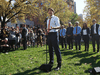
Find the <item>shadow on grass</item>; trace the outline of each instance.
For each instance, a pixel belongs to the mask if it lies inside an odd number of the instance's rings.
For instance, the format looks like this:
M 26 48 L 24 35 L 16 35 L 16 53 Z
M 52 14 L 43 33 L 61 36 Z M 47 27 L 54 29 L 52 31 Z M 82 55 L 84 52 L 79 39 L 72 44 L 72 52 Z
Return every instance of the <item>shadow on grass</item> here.
M 84 58 L 79 61 L 81 62 L 74 65 L 78 66 L 83 64 L 87 65 L 88 64 L 93 68 L 89 68 L 88 70 L 85 70 L 85 73 L 89 73 L 89 70 L 93 69 L 95 67 L 100 67 L 100 61 L 97 60 L 100 59 L 100 56 L 98 54 L 97 56 L 93 56 L 89 58 Z M 94 74 L 89 74 L 92 75 Z M 97 61 L 99 62 L 96 62 Z M 98 75 L 98 74 L 97 73 L 97 75 Z M 100 74 L 99 73 L 99 75 L 100 75 Z
M 38 69 L 40 68 L 35 68 L 31 70 L 28 70 L 24 72 L 13 74 L 14 75 L 38 75 L 45 72 L 41 71 L 41 70 Z M 39 71 L 37 71 L 35 70 L 39 70 Z

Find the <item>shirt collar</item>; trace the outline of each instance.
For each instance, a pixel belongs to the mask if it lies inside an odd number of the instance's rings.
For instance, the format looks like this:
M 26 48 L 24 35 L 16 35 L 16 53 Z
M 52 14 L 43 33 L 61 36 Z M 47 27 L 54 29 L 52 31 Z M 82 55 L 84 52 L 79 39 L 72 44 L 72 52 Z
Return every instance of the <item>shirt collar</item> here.
M 53 18 L 55 16 L 53 15 L 50 17 Z M 50 18 L 49 17 L 49 19 L 50 19 Z
M 97 23 L 93 24 L 96 25 L 96 24 Z

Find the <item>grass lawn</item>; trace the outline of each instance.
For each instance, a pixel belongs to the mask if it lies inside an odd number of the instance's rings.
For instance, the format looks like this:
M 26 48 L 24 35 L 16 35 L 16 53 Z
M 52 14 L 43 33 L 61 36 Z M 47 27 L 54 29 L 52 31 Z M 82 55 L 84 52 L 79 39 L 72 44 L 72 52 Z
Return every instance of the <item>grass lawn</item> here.
M 59 71 L 55 71 L 54 69 L 57 65 L 56 55 L 54 53 L 54 65 L 51 72 L 46 73 L 41 71 L 38 69 L 42 64 L 46 63 L 46 46 L 41 47 L 29 48 L 26 50 L 19 50 L 23 48 L 21 48 L 18 50 L 9 52 L 8 54 L 2 53 L 0 53 L 0 75 L 93 75 L 89 73 L 88 74 L 88 70 L 92 69 L 94 67 L 100 66 L 100 51 L 99 53 L 95 52 L 93 52 L 92 45 L 90 44 L 89 48 L 89 52 L 85 52 L 84 50 L 84 46 L 82 44 L 81 49 L 81 51 L 75 50 L 75 46 L 74 45 L 74 50 L 70 50 L 62 49 L 60 44 L 60 48 L 62 57 L 62 67 Z M 49 61 L 49 52 L 48 54 L 48 63 Z

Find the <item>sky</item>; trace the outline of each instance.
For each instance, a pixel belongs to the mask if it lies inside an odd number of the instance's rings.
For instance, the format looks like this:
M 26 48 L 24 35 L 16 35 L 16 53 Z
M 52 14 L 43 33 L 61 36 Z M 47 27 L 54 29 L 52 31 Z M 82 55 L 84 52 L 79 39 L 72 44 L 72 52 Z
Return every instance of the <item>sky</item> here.
M 79 14 L 83 14 L 84 7 L 87 5 L 85 4 L 87 3 L 83 2 L 87 0 L 74 0 L 76 3 L 76 12 L 79 16 Z

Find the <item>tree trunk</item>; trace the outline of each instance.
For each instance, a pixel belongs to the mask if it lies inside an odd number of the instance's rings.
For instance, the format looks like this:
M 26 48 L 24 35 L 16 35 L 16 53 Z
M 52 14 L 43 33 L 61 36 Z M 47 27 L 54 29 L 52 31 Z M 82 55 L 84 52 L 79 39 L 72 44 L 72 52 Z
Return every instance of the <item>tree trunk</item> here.
M 4 25 L 5 27 L 5 22 L 1 22 L 1 27 L 2 29 Z

